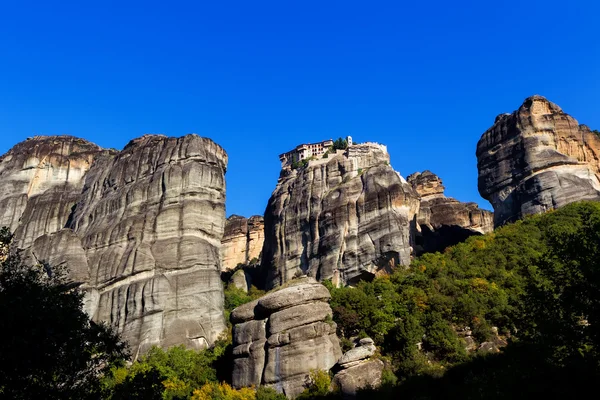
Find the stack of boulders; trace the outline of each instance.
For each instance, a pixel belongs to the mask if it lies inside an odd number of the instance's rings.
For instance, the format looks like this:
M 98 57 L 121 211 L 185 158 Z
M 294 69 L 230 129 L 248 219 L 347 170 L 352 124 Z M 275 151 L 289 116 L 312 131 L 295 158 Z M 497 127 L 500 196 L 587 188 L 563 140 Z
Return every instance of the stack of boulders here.
M 289 282 L 290 286 L 268 294 L 257 300 L 239 307 L 232 312 L 234 357 L 232 383 L 235 388 L 264 385 L 272 387 L 290 398 L 294 398 L 303 391 L 310 372 L 314 370 L 329 370 L 335 365 L 342 355 L 336 333 L 336 325 L 332 320 L 332 310 L 328 303 L 330 296 L 328 289 L 309 277 Z
M 356 390 L 368 387 L 376 387 L 380 385 L 384 364 L 381 360 L 372 358 L 376 351 L 376 348 L 372 339 L 368 338 L 359 339 L 358 345 L 345 353 L 338 362 L 339 371 L 334 377 L 333 382 L 340 390 L 344 398 L 353 398 L 356 394 Z

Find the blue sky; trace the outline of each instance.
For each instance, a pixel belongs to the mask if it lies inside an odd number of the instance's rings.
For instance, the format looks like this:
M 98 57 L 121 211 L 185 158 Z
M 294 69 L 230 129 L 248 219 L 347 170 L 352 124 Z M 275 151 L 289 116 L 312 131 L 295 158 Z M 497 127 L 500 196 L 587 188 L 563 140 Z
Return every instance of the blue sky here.
M 476 1 L 369 2 L 325 1 L 113 2 L 0 1 L 0 154 L 27 137 L 39 134 L 72 134 L 108 147 L 122 148 L 130 139 L 149 132 L 178 136 L 193 132 L 213 139 L 227 150 L 230 160 L 227 176 L 227 214 L 262 214 L 281 170 L 277 155 L 299 144 L 350 135 L 357 141 L 376 141 L 388 145 L 393 166 L 405 176 L 428 168 L 442 177 L 449 196 L 491 208 L 478 194 L 475 146 L 481 134 L 492 124 L 497 113 L 514 111 L 529 95 L 540 94 L 555 102 L 581 122 L 600 130 L 600 31 L 598 27 L 600 8 L 597 1 Z

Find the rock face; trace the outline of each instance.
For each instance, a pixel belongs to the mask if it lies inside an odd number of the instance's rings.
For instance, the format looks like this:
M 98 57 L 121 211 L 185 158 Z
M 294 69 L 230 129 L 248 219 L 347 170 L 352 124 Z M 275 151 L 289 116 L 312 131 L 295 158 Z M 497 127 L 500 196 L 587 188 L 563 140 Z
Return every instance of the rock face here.
M 270 293 L 255 301 L 236 308 L 232 313 L 234 357 L 232 384 L 237 388 L 254 385 L 268 385 L 292 398 L 302 392 L 310 371 L 317 369 L 328 370 L 335 365 L 341 355 L 335 323 L 331 321 L 332 311 L 328 303 L 330 295 L 326 288 L 311 278 L 304 278 L 292 283 L 289 287 Z
M 223 149 L 210 140 L 191 135 L 176 139 L 158 135 L 148 135 L 132 141 L 120 152 L 104 150 L 84 140 L 66 136 L 33 138 L 16 146 L 0 159 L 0 225 L 10 226 L 15 233 L 13 244 L 25 250 L 26 257 L 55 265 L 64 263 L 71 269 L 71 278 L 80 283 L 86 291 L 86 310 L 94 320 L 109 322 L 128 341 L 135 355 L 153 345 L 168 346 L 180 343 L 195 349 L 212 343 L 225 328 L 222 287 L 220 280 L 220 243 L 224 228 L 225 172 L 228 158 Z
M 368 386 L 375 388 L 380 385 L 384 365 L 382 361 L 378 359 L 370 359 L 375 354 L 376 348 L 372 339 L 368 338 L 361 339 L 358 346 L 346 352 L 339 361 L 338 365 L 341 369 L 334 375 L 333 384 L 340 388 L 343 398 L 348 399 L 355 398 L 357 390 L 364 388 Z
M 420 207 L 418 217 L 418 230 L 415 249 L 417 255 L 426 252 L 442 251 L 447 247 L 460 243 L 470 236 L 488 233 L 493 230 L 493 213 L 486 210 L 479 209 L 476 203 L 462 203 L 455 199 L 444 196 L 445 189 L 440 178 L 436 175 L 429 171 L 415 173 L 408 176 L 407 180 L 421 197 Z
M 408 265 L 411 255 L 412 234 L 419 205 L 418 195 L 412 188 L 389 164 L 389 156 L 385 147 L 377 144 L 350 145 L 348 149 L 318 160 L 310 161 L 307 167 L 294 170 L 284 168 L 265 212 L 265 242 L 263 250 L 262 267 L 269 275 L 267 286 L 272 287 L 282 284 L 299 274 L 306 274 L 319 280 L 332 278 L 336 285 L 351 284 L 367 276 L 371 276 L 391 265 L 401 264 Z
M 237 215 L 232 215 L 226 220 L 224 233 L 222 241 L 221 254 L 222 261 L 221 266 L 223 271 L 234 269 L 239 264 L 249 264 L 254 260 L 259 261 L 264 242 L 264 219 L 260 216 L 253 216 L 248 219 Z
M 579 125 L 575 119 L 562 111 L 560 107 L 540 96 L 534 96 L 526 99 L 519 109 L 510 114 L 502 114 L 496 117 L 494 125 L 483 134 L 478 143 L 477 148 L 478 169 L 479 173 L 478 185 L 481 196 L 490 201 L 494 208 L 494 222 L 496 226 L 517 220 L 526 215 L 538 213 L 557 208 L 576 201 L 600 199 L 600 138 L 584 125 Z

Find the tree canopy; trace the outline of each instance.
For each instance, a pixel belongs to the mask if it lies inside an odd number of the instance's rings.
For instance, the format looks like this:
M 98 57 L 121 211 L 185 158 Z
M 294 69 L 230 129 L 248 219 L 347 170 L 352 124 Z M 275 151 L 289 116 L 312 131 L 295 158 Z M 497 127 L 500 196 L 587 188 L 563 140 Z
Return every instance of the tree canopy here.
M 94 323 L 82 309 L 84 294 L 72 286 L 66 277 L 66 271 L 45 264 L 33 266 L 24 265 L 18 255 L 11 255 L 0 263 L 0 319 L 3 324 L 0 334 L 0 397 L 15 399 L 89 399 L 102 398 L 100 378 L 112 365 L 123 363 L 128 357 L 126 346 L 106 325 Z M 3 229 L 0 240 L 5 247 L 11 236 Z

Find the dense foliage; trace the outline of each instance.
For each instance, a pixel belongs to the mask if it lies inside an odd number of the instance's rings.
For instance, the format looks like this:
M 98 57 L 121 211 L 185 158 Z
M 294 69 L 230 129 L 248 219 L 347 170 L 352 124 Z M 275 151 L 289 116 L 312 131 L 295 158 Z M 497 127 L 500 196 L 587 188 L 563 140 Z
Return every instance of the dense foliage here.
M 489 396 L 515 395 L 520 385 L 529 385 L 533 388 L 546 387 L 548 393 L 561 393 L 573 382 L 592 382 L 600 377 L 600 248 L 600 203 L 579 203 L 539 216 L 535 216 L 497 230 L 492 234 L 472 238 L 441 253 L 427 254 L 415 260 L 408 269 L 400 268 L 390 276 L 377 278 L 371 282 L 360 282 L 356 288 L 330 288 L 335 320 L 338 324 L 339 334 L 345 338 L 364 335 L 372 337 L 390 360 L 402 382 L 394 393 L 410 398 L 418 392 L 421 398 L 464 396 L 468 398 L 478 397 L 475 392 Z M 501 354 L 484 357 L 468 351 L 462 332 L 471 331 L 477 343 L 500 338 L 508 340 L 508 346 Z M 430 380 L 445 375 L 434 382 Z
M 0 261 L 0 319 L 3 325 L 0 331 L 0 397 L 14 399 L 94 399 L 103 397 L 100 378 L 111 366 L 122 364 L 128 357 L 124 343 L 106 326 L 93 323 L 82 310 L 83 294 L 71 286 L 63 270 L 45 265 L 28 266 L 23 264 L 18 255 L 11 255 Z M 12 236 L 5 228 L 0 233 L 0 247 L 5 249 Z
M 332 146 L 332 150 L 334 151 L 339 150 L 343 150 L 347 149 L 348 145 L 348 143 L 346 139 L 339 137 L 341 138 L 336 139 L 333 144 Z

